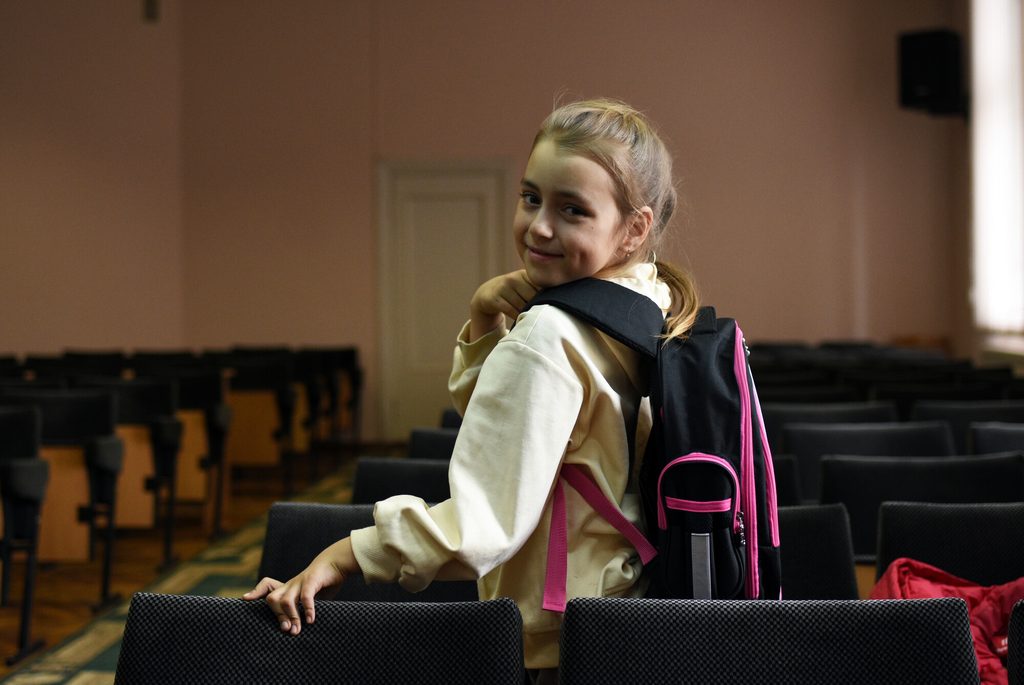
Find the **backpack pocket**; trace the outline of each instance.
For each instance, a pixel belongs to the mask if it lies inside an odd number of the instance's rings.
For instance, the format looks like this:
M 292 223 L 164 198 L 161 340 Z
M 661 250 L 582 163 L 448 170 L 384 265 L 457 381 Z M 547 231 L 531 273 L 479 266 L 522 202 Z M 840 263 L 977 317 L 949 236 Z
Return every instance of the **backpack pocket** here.
M 673 460 L 666 465 L 659 476 L 657 488 L 657 557 L 649 595 L 659 597 L 727 599 L 743 595 L 745 576 L 745 531 L 740 506 L 740 490 L 735 468 L 726 460 L 717 456 L 700 453 L 692 453 Z

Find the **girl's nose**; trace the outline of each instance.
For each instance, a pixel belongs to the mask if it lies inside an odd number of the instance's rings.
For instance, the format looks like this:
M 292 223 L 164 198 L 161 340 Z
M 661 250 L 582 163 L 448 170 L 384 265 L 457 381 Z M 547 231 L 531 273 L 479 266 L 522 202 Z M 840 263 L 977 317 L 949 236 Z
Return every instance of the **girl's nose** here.
M 551 224 L 545 212 L 541 211 L 536 214 L 531 222 L 529 230 L 531 234 L 537 237 L 547 239 L 551 238 L 553 235 Z

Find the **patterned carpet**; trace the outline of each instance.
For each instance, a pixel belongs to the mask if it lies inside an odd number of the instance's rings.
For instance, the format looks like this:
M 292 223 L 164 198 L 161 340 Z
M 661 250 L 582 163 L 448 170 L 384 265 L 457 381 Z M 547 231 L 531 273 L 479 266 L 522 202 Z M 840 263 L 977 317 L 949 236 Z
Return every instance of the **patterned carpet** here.
M 108 685 L 113 683 L 120 649 L 120 644 L 130 601 L 129 597 L 121 604 L 93 621 L 78 633 L 50 649 L 0 682 L 12 685 Z M 214 596 L 238 597 L 254 585 L 259 564 L 266 525 L 265 515 L 249 524 L 234 534 L 212 545 L 195 558 L 180 565 L 144 589 L 149 592 Z M 350 475 L 328 476 L 295 500 L 344 503 L 351 499 Z

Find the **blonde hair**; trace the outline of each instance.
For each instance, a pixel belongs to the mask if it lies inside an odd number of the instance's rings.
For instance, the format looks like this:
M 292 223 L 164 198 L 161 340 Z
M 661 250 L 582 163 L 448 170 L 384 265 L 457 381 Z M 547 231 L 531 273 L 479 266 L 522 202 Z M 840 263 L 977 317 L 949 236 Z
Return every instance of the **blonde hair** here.
M 607 171 L 616 187 L 619 210 L 625 218 L 647 206 L 653 211 L 653 223 L 644 244 L 627 259 L 626 266 L 642 261 L 655 262 L 660 277 L 672 292 L 672 310 L 668 318 L 666 337 L 683 337 L 694 324 L 699 306 L 699 299 L 694 281 L 686 271 L 667 262 L 657 261 L 655 255 L 676 208 L 677 196 L 672 177 L 672 158 L 660 137 L 642 114 L 623 102 L 607 99 L 598 99 L 571 103 L 557 108 L 544 121 L 534 140 L 534 147 L 543 140 L 551 141 L 560 150 L 589 158 L 603 167 Z

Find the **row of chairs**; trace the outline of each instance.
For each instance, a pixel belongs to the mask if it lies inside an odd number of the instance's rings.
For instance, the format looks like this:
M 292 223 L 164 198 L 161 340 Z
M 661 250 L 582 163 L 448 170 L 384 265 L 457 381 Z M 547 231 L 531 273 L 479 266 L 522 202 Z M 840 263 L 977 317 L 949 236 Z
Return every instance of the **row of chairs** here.
M 965 601 L 950 598 L 896 601 L 795 600 L 791 602 L 757 601 L 716 601 L 578 598 L 568 602 L 561 638 L 560 683 L 593 685 L 627 683 L 828 683 L 977 684 L 980 679 Z M 481 602 L 421 603 L 319 601 L 316 622 L 294 637 L 280 632 L 266 604 L 227 598 L 138 594 L 132 599 L 117 667 L 115 683 L 311 683 L 524 683 L 522 618 L 510 599 Z M 1020 684 L 1024 601 L 1014 608 L 1009 639 L 1011 685 Z
M 982 585 L 997 585 L 1024 576 L 1024 502 L 947 504 L 885 501 L 879 506 L 874 537 L 877 541 L 876 578 L 881 576 L 893 560 L 906 556 L 927 563 Z M 782 585 L 786 599 L 856 599 L 859 595 L 856 574 L 857 559 L 849 514 L 844 504 L 833 504 L 779 507 L 779 528 L 783 544 Z M 360 528 L 373 525 L 372 503 L 340 505 L 311 503 L 276 502 L 269 511 L 259 575 L 282 579 L 295 576 L 324 548 Z M 436 583 L 419 595 L 410 595 L 396 585 L 366 586 L 357 581 L 343 587 L 339 599 L 389 601 L 420 599 L 424 601 L 447 601 L 475 598 L 476 584 L 464 582 Z
M 989 400 L 1024 399 L 1024 380 L 1015 377 L 1011 367 L 977 367 L 967 360 L 951 360 L 940 354 L 873 345 L 823 346 L 816 348 L 801 344 L 764 345 L 752 344 L 750 359 L 761 400 L 766 403 L 829 403 L 886 401 L 896 406 L 898 419 L 910 420 L 913 402 L 924 401 Z
M 888 401 L 842 403 L 762 403 L 762 411 L 767 435 L 775 452 L 787 452 L 788 444 L 784 428 L 790 424 L 833 423 L 893 423 L 900 420 L 895 403 Z M 995 401 L 961 400 L 937 401 L 918 400 L 912 404 L 909 422 L 943 421 L 948 425 L 953 443 L 952 448 L 958 454 L 983 453 L 987 450 L 975 448 L 970 429 L 971 424 L 992 422 L 1013 423 L 1024 423 L 1024 401 L 999 400 Z
M 784 497 L 816 502 L 821 496 L 821 458 L 831 455 L 913 457 L 958 457 L 977 456 L 1024 449 L 1024 440 L 1021 436 L 1023 423 L 975 423 L 970 425 L 972 443 L 984 450 L 973 453 L 957 451 L 949 425 L 946 421 L 923 421 L 898 423 L 788 423 L 782 429 L 784 449 L 774 451 L 781 468 L 791 468 L 796 474 L 783 473 Z
M 874 560 L 879 505 L 889 500 L 913 500 L 937 502 L 1024 502 L 1024 423 L 973 424 L 973 442 L 985 449 L 985 455 L 957 456 L 948 425 L 941 421 L 907 423 L 823 424 L 785 424 L 782 428 L 792 452 L 775 456 L 776 485 L 780 504 L 788 506 L 820 502 L 845 504 L 853 521 L 854 545 L 859 560 L 869 563 Z M 358 459 L 352 502 L 370 503 L 409 490 L 433 502 L 448 498 L 447 465 L 457 434 L 457 428 L 422 428 L 411 431 L 408 461 L 365 457 Z
M 63 386 L 79 383 L 79 378 L 152 376 L 177 380 L 200 374 L 216 374 L 226 386 L 227 403 L 235 409 L 239 430 L 233 433 L 227 447 L 228 466 L 283 466 L 286 493 L 291 493 L 295 464 L 302 458 L 309 458 L 311 481 L 318 474 L 317 456 L 326 452 L 339 453 L 360 441 L 363 375 L 356 348 L 304 348 L 237 346 L 224 350 L 206 350 L 197 355 L 190 351 L 137 352 L 130 356 L 121 351 L 71 351 L 51 356 L 30 355 L 23 360 L 10 359 L 0 366 L 0 386 L 26 383 Z

